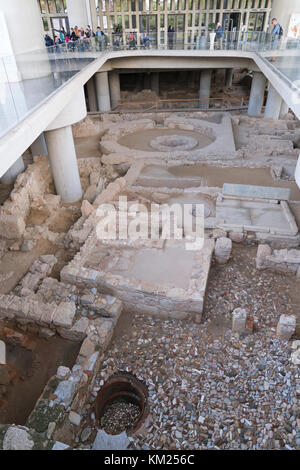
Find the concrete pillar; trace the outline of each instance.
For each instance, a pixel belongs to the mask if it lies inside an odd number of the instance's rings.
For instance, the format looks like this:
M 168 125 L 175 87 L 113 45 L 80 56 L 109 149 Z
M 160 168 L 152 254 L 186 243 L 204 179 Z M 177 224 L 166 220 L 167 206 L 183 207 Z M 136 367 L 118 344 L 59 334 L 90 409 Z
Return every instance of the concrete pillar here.
M 43 133 L 31 144 L 30 148 L 32 155 L 32 156 L 47 155 L 48 155 L 47 147 L 46 144 L 44 135 Z
M 89 111 L 94 112 L 95 112 L 98 110 L 97 101 L 96 91 L 94 77 L 91 77 L 88 81 L 86 85 L 87 87 L 88 100 L 89 106 Z
M 75 149 L 71 125 L 68 126 L 44 132 L 49 155 L 50 164 L 57 194 L 61 196 L 63 202 L 68 203 L 75 202 L 81 199 L 82 192 Z
M 159 95 L 159 72 L 152 72 L 150 77 L 151 85 L 151 90 L 155 92 L 158 97 Z
M 47 53 L 44 42 L 44 32 L 41 19 L 41 14 L 39 5 L 36 0 L 27 0 L 25 3 L 18 0 L 0 0 L 0 23 L 1 27 L 0 56 L 15 56 L 6 61 L 6 65 L 9 81 L 15 82 L 33 78 L 38 78 L 51 74 L 51 69 Z M 24 60 L 23 53 L 32 53 Z M 30 34 L 24 34 L 24 25 L 26 25 L 26 29 Z M 1 78 L 6 81 L 6 74 Z M 36 51 L 40 51 L 35 54 L 31 54 Z
M 10 184 L 14 182 L 19 174 L 23 172 L 25 168 L 24 162 L 22 157 L 19 157 L 11 167 L 6 172 L 0 179 L 0 183 L 3 184 Z
M 250 97 L 248 108 L 248 116 L 259 116 L 261 113 L 264 100 L 264 96 L 266 84 L 266 79 L 264 75 L 260 72 L 253 72 L 253 76 L 251 88 Z
M 144 73 L 144 89 L 151 89 L 150 74 L 151 73 L 148 72 Z
M 26 0 L 26 2 L 21 2 L 18 0 L 0 0 L 0 11 L 3 15 L 8 31 L 8 37 L 4 34 L 1 38 L 1 56 L 10 55 L 12 47 L 14 55 L 45 48 L 44 41 L 44 33 L 42 25 L 40 9 L 37 0 Z M 24 34 L 24 26 L 26 23 L 26 29 L 30 34 Z M 3 29 L 2 24 L 1 25 L 1 29 Z
M 225 86 L 228 87 L 232 87 L 233 73 L 233 69 L 231 68 L 229 69 L 225 69 Z
M 98 110 L 101 112 L 107 112 L 111 110 L 110 97 L 109 89 L 108 74 L 107 72 L 99 72 L 95 74 L 95 77 L 96 87 L 98 106 Z
M 289 111 L 289 107 L 285 101 L 283 100 L 282 99 L 282 104 L 281 106 L 280 113 L 279 117 L 282 119 L 283 118 L 287 115 Z
M 201 71 L 200 80 L 200 86 L 199 97 L 201 101 L 199 103 L 199 108 L 202 109 L 208 109 L 209 107 L 209 102 L 211 86 L 212 69 L 205 69 Z
M 109 84 L 110 92 L 111 108 L 113 109 L 117 108 L 119 102 L 121 97 L 120 92 L 120 84 L 119 73 L 115 71 L 113 71 L 109 73 Z
M 187 79 L 187 86 L 188 90 L 193 89 L 195 85 L 195 72 L 193 71 L 188 71 L 187 74 L 188 74 Z
M 70 28 L 73 27 L 78 26 L 78 28 L 82 28 L 80 27 L 86 28 L 88 24 L 90 24 L 88 12 L 87 8 L 87 4 L 86 0 L 67 0 L 67 9 L 70 27 Z
M 278 120 L 282 104 L 282 99 L 273 86 L 270 83 L 267 101 L 265 111 L 264 117 L 267 118 L 271 118 L 275 120 Z

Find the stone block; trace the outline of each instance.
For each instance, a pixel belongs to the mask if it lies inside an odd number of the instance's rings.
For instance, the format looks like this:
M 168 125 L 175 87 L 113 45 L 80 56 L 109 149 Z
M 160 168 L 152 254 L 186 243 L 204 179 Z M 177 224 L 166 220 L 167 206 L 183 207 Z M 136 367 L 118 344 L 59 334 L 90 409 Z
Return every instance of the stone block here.
M 88 217 L 94 210 L 94 209 L 91 203 L 87 200 L 83 200 L 81 207 L 81 212 L 83 217 Z
M 79 318 L 81 319 L 77 320 L 71 328 L 68 328 L 58 327 L 58 331 L 59 335 L 65 339 L 67 339 L 73 341 L 83 341 L 86 336 L 87 329 L 89 324 L 89 320 L 86 318 Z
M 246 309 L 238 308 L 233 311 L 232 322 L 232 331 L 234 332 L 241 333 L 245 332 L 246 328 L 246 324 L 247 318 L 248 313 Z
M 265 259 L 270 256 L 272 255 L 272 250 L 270 246 L 265 244 L 262 244 L 258 246 L 258 247 L 256 259 L 256 265 L 257 269 L 264 269 L 265 265 Z
M 79 426 L 81 421 L 81 416 L 77 413 L 73 411 L 70 411 L 69 415 L 69 419 L 70 423 L 76 426 Z
M 32 440 L 27 428 L 13 425 L 14 426 L 9 427 L 4 436 L 3 443 L 3 450 L 31 450 L 34 445 L 34 441 Z
M 96 347 L 95 343 L 91 341 L 89 337 L 87 337 L 83 342 L 81 348 L 79 352 L 79 355 L 84 357 L 86 358 L 92 356 L 92 355 L 95 351 L 95 347 Z
M 1 237 L 9 239 L 17 239 L 21 238 L 25 230 L 26 226 L 23 217 L 7 214 L 1 214 L 0 217 Z
M 225 237 L 221 237 L 216 240 L 215 251 L 215 255 L 216 261 L 220 264 L 224 264 L 229 260 L 231 253 L 232 247 L 232 243 L 231 239 Z
M 231 240 L 235 243 L 241 243 L 244 239 L 244 233 L 242 232 L 235 232 L 233 231 L 228 234 L 228 235 Z
M 56 373 L 56 377 L 59 379 L 65 379 L 69 376 L 71 372 L 69 368 L 64 366 L 59 366 Z
M 282 340 L 287 341 L 292 337 L 295 332 L 296 328 L 296 318 L 293 316 L 283 314 L 282 316 L 281 314 L 279 321 L 277 325 L 277 329 L 276 336 Z
M 62 302 L 57 308 L 55 312 L 54 311 L 53 323 L 57 326 L 67 328 L 71 328 L 76 312 L 76 306 L 74 302 Z

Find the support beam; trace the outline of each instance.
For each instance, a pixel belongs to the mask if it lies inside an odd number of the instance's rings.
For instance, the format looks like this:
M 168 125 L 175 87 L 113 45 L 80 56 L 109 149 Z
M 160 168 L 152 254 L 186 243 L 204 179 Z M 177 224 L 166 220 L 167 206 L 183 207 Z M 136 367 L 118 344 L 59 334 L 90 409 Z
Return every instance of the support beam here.
M 261 113 L 264 100 L 265 89 L 266 85 L 266 79 L 264 75 L 260 72 L 253 72 L 253 76 L 251 88 L 250 97 L 248 108 L 248 116 L 259 116 Z
M 0 183 L 3 184 L 10 184 L 14 182 L 19 174 L 23 172 L 25 168 L 24 162 L 22 157 L 19 157 L 19 159 L 15 161 L 15 162 L 0 179 Z
M 271 118 L 275 120 L 278 120 L 282 104 L 282 99 L 273 86 L 270 83 L 267 101 L 265 111 L 264 117 L 267 118 Z
M 144 87 L 145 91 L 147 89 L 151 89 L 150 74 L 150 72 L 145 72 L 144 75 Z
M 30 148 L 32 155 L 33 156 L 48 155 L 47 147 L 46 144 L 44 135 L 43 133 L 31 144 Z
M 152 72 L 150 77 L 151 83 L 151 90 L 155 92 L 158 97 L 159 95 L 159 72 Z
M 231 68 L 229 69 L 225 69 L 225 86 L 228 87 L 232 87 L 233 75 L 233 69 Z
M 107 72 L 99 72 L 95 74 L 96 87 L 98 106 L 98 110 L 101 112 L 108 112 L 111 110 L 110 97 L 109 89 L 108 74 Z
M 187 72 L 188 75 L 187 80 L 187 86 L 188 90 L 194 89 L 195 83 L 195 72 L 191 70 Z
M 93 75 L 88 81 L 86 85 L 87 92 L 88 98 L 89 110 L 90 112 L 94 112 L 98 111 L 96 90 L 95 83 Z
M 199 99 L 200 97 L 199 108 L 202 109 L 208 109 L 209 107 L 209 102 L 211 86 L 212 69 L 205 69 L 201 71 L 200 80 L 200 84 Z
M 110 92 L 111 108 L 113 109 L 117 108 L 119 102 L 121 97 L 120 90 L 120 82 L 119 73 L 115 71 L 113 71 L 109 73 L 109 84 Z
M 48 150 L 51 169 L 57 194 L 61 196 L 63 202 L 68 203 L 75 202 L 81 199 L 82 192 L 75 149 L 71 125 L 64 127 L 44 132 Z
M 289 111 L 289 107 L 283 99 L 282 102 L 282 103 L 280 111 L 280 119 L 282 119 L 287 115 Z

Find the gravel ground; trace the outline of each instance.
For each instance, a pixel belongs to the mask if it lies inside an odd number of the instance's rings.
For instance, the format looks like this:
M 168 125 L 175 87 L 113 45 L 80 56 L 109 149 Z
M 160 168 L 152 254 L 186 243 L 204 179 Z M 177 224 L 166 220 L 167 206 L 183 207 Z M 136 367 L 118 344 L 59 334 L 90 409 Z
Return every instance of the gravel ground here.
M 281 275 L 256 271 L 255 266 L 256 247 L 234 246 L 232 260 L 225 266 L 212 266 L 202 325 L 184 321 L 163 321 L 141 316 L 125 316 L 122 323 L 127 322 L 122 335 L 117 336 L 107 353 L 97 381 L 98 386 L 117 370 L 125 370 L 134 373 L 148 385 L 150 413 L 142 427 L 132 436 L 134 446 L 140 449 L 300 449 L 300 416 L 297 404 L 297 390 L 299 399 L 300 380 L 299 367 L 291 364 L 291 344 L 277 340 L 275 336 L 276 325 L 281 313 L 298 313 L 297 307 L 298 295 L 294 279 Z M 232 309 L 246 306 L 255 318 L 255 329 L 254 334 L 237 337 L 230 330 Z
M 127 429 L 131 428 L 137 420 L 140 414 L 140 410 L 139 406 L 133 403 L 129 403 L 124 400 L 117 400 L 108 405 L 101 419 L 101 428 L 109 434 L 118 434 L 122 432 Z

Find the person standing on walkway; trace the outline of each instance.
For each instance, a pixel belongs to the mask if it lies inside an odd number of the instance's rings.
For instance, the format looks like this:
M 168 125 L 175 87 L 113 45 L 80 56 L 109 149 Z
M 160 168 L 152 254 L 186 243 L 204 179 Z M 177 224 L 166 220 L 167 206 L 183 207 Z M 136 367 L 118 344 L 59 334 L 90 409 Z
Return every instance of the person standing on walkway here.
M 272 21 L 273 28 L 272 31 L 271 36 L 272 34 L 272 49 L 277 49 L 278 45 L 280 39 L 283 34 L 283 30 L 278 21 L 276 18 L 273 18 Z
M 218 49 L 222 49 L 222 43 L 223 33 L 223 29 L 221 23 L 217 23 L 216 33 L 216 37 L 217 41 Z

